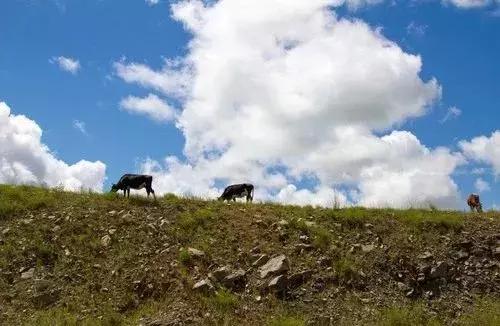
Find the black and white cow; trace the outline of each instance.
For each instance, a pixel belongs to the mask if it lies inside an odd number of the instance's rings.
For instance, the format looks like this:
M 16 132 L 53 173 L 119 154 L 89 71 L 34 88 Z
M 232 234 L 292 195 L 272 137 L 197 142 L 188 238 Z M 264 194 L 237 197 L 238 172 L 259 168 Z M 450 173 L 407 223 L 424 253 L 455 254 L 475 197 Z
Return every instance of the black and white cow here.
M 223 201 L 227 200 L 228 201 L 232 201 L 230 200 L 236 201 L 236 198 L 240 198 L 245 197 L 247 202 L 252 202 L 253 198 L 253 195 L 254 187 L 252 184 L 238 184 L 234 185 L 231 185 L 225 188 L 223 194 L 217 199 Z
M 129 198 L 130 194 L 130 189 L 139 189 L 146 188 L 148 198 L 151 192 L 156 201 L 155 193 L 152 187 L 152 181 L 153 177 L 149 175 L 124 174 L 120 179 L 117 184 L 113 184 L 111 191 L 115 192 L 122 189 L 124 193 L 124 197 L 128 195 Z

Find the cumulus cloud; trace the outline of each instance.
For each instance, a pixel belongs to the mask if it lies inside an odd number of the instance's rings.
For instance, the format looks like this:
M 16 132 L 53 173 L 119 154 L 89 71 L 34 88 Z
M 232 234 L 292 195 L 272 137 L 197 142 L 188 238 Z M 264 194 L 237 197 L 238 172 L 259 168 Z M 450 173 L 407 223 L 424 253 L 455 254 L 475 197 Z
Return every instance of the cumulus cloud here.
M 214 3 L 194 0 L 177 1 L 172 7 L 173 17 L 182 23 L 193 35 L 187 55 L 157 70 L 142 64 L 122 62 L 114 64 L 118 74 L 123 80 L 179 98 L 183 108 L 176 122 L 186 138 L 184 152 L 187 162 L 171 156 L 163 162 L 145 161 L 141 170 L 154 174 L 163 191 L 215 197 L 221 183 L 252 182 L 256 185 L 256 198 L 301 204 L 329 205 L 335 196 L 343 204 L 361 204 L 367 206 L 426 206 L 430 203 L 443 207 L 455 207 L 458 199 L 457 187 L 450 176 L 456 167 L 464 162 L 462 156 L 443 148 L 429 149 L 408 131 L 390 131 L 409 119 L 422 116 L 441 95 L 441 88 L 435 79 L 421 80 L 422 59 L 418 56 L 406 53 L 395 43 L 384 37 L 380 31 L 359 20 L 339 19 L 330 7 L 344 5 L 345 1 L 323 0 L 297 1 L 268 0 L 264 1 L 222 0 Z M 314 180 L 314 186 L 305 188 L 299 186 L 306 180 Z
M 41 142 L 42 130 L 36 122 L 22 115 L 11 114 L 11 110 L 5 102 L 0 102 L 0 183 L 46 185 L 51 187 L 60 186 L 67 190 L 73 190 L 90 189 L 94 191 L 102 191 L 106 166 L 101 161 L 93 162 L 82 160 L 72 165 L 56 158 L 46 145 Z
M 145 1 L 149 6 L 153 6 L 158 4 L 159 2 L 159 0 L 145 0 Z
M 476 179 L 475 184 L 474 184 L 477 191 L 481 193 L 484 192 L 485 192 L 490 190 L 490 186 L 488 182 L 487 182 L 481 178 L 477 178 L 479 179 Z
M 81 67 L 80 62 L 77 60 L 72 58 L 61 56 L 57 57 L 54 57 L 49 60 L 51 63 L 56 64 L 63 70 L 72 74 L 75 75 L 77 74 Z
M 500 131 L 496 130 L 498 131 L 493 132 L 490 137 L 484 136 L 477 137 L 469 141 L 464 140 L 459 143 L 459 145 L 465 155 L 472 160 L 479 162 L 488 164 L 492 166 L 495 175 L 498 176 L 500 175 Z
M 145 115 L 156 121 L 160 122 L 173 120 L 175 116 L 175 110 L 163 100 L 154 94 L 150 94 L 143 98 L 136 97 L 132 96 L 125 98 L 121 101 L 120 106 L 122 109 L 135 114 Z

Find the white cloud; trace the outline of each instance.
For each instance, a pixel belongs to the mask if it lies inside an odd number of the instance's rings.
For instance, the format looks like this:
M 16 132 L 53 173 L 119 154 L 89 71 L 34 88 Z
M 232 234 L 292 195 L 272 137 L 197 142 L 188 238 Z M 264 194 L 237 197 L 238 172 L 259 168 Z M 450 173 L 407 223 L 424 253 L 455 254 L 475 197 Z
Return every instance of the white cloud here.
M 57 57 L 54 57 L 49 60 L 50 63 L 56 64 L 63 70 L 72 74 L 75 75 L 77 74 L 81 67 L 80 62 L 77 60 L 72 58 L 61 56 Z
M 447 3 L 452 4 L 459 8 L 464 9 L 477 8 L 484 7 L 492 3 L 492 1 L 490 0 L 443 0 L 444 3 Z
M 481 193 L 484 192 L 485 192 L 490 190 L 490 186 L 488 182 L 487 182 L 481 178 L 477 178 L 479 179 L 476 179 L 475 184 L 474 184 L 477 191 Z
M 448 121 L 449 120 L 458 118 L 462 113 L 462 111 L 458 108 L 454 106 L 450 107 L 449 107 L 446 114 L 440 121 L 440 123 L 444 123 Z
M 42 131 L 36 122 L 22 115 L 13 115 L 6 103 L 0 101 L 0 183 L 15 184 L 30 184 L 54 186 L 62 186 L 67 190 L 91 189 L 95 191 L 102 191 L 106 166 L 101 161 L 93 162 L 82 160 L 73 165 L 69 165 L 63 161 L 56 158 L 46 145 L 41 142 Z
M 120 104 L 121 108 L 129 112 L 148 116 L 152 119 L 160 122 L 173 120 L 175 116 L 175 110 L 165 102 L 157 96 L 153 94 L 149 94 L 149 95 L 143 98 L 136 97 L 130 96 L 122 100 Z
M 345 204 L 351 203 L 369 206 L 426 206 L 430 203 L 443 207 L 456 207 L 459 195 L 451 176 L 456 166 L 464 163 L 461 155 L 442 148 L 430 149 L 421 144 L 413 134 L 403 131 L 389 131 L 409 119 L 422 116 L 441 95 L 441 88 L 435 79 L 424 81 L 419 77 L 423 63 L 419 56 L 406 53 L 396 44 L 360 20 L 338 19 L 330 7 L 342 5 L 345 1 L 323 0 L 298 1 L 268 0 L 263 1 L 223 0 L 208 5 L 200 1 L 178 1 L 172 6 L 173 14 L 193 35 L 187 56 L 177 60 L 177 66 L 167 65 L 158 71 L 142 64 L 122 62 L 115 64 L 118 75 L 127 82 L 133 82 L 169 95 L 179 93 L 183 109 L 176 122 L 186 138 L 185 151 L 187 163 L 171 156 L 163 162 L 145 161 L 143 171 L 155 175 L 157 187 L 163 191 L 214 197 L 220 191 L 218 183 L 251 182 L 256 185 L 256 198 L 303 204 L 310 203 L 326 205 L 336 196 Z M 318 181 L 314 189 L 298 189 L 302 179 L 307 177 Z
M 78 120 L 74 120 L 73 123 L 73 128 L 74 128 L 82 133 L 82 134 L 87 135 L 86 125 L 85 122 L 80 121 Z
M 459 145 L 465 155 L 469 158 L 473 160 L 491 165 L 493 168 L 495 176 L 500 176 L 500 131 L 496 130 L 498 131 L 493 132 L 490 137 L 483 136 L 477 137 L 469 141 L 462 140 Z
M 421 37 L 425 35 L 428 28 L 428 25 L 422 25 L 417 23 L 413 21 L 412 21 L 408 24 L 407 29 L 407 34 L 411 35 L 415 35 Z
M 153 6 L 158 4 L 159 2 L 159 0 L 145 0 L 145 1 L 149 6 Z
M 166 60 L 163 68 L 159 71 L 155 71 L 149 67 L 143 64 L 135 63 L 127 64 L 123 61 L 114 63 L 114 67 L 117 75 L 125 81 L 131 83 L 136 83 L 144 87 L 153 89 L 161 92 L 165 95 L 182 98 L 186 94 L 190 79 L 191 73 L 187 66 L 181 66 L 180 62 L 176 61 Z

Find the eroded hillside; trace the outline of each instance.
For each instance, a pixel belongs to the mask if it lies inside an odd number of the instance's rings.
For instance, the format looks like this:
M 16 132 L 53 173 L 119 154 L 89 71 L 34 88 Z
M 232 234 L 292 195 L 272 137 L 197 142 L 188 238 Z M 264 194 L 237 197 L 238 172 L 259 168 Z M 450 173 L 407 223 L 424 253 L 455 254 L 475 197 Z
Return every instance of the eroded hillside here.
M 0 320 L 5 325 L 335 325 L 496 325 L 500 324 L 500 214 L 492 212 L 479 215 L 453 212 L 414 210 L 320 209 L 264 204 L 226 204 L 167 196 L 155 202 L 137 198 L 125 199 L 109 195 L 79 194 L 25 187 L 0 186 Z

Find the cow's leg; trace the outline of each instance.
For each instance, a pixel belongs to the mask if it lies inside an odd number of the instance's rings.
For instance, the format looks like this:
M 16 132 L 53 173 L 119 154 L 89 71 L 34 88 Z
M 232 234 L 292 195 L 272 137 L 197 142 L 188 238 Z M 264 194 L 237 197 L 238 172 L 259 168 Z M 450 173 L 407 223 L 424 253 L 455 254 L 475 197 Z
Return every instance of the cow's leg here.
M 125 189 L 127 188 L 123 189 L 124 195 L 124 199 L 126 197 L 127 189 Z
M 131 197 L 130 196 L 130 189 L 132 188 L 128 187 L 127 190 L 127 198 Z

